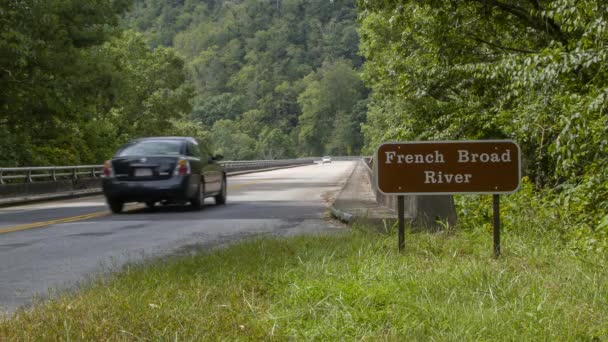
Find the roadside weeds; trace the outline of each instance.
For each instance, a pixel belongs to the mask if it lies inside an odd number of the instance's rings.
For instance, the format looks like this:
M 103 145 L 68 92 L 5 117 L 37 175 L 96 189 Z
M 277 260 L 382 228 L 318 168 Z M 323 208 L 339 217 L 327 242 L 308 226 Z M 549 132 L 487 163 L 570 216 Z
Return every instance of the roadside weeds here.
M 549 236 L 507 234 L 504 257 L 493 260 L 488 245 L 491 241 L 487 232 L 462 230 L 443 233 L 417 233 L 407 235 L 405 254 L 398 254 L 394 234 L 380 234 L 368 227 L 355 225 L 352 230 L 344 233 L 279 239 L 265 238 L 241 243 L 207 253 L 176 257 L 142 265 L 130 265 L 111 278 L 94 282 L 76 294 L 65 294 L 0 320 L 0 340 L 78 340 L 198 339 L 204 338 L 248 340 L 271 339 L 422 339 L 561 340 L 604 339 L 608 337 L 608 272 L 603 255 L 575 256 Z

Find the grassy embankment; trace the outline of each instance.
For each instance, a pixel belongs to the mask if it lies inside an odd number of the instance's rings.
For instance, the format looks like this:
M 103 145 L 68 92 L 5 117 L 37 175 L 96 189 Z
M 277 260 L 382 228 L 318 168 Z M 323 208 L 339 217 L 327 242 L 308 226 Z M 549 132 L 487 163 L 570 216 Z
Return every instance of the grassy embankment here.
M 419 233 L 407 235 L 407 251 L 401 256 L 395 251 L 396 237 L 355 229 L 338 235 L 246 242 L 223 250 L 127 268 L 111 279 L 98 282 L 74 295 L 65 295 L 0 321 L 0 340 L 67 340 L 208 339 L 247 340 L 296 338 L 301 339 L 333 340 L 342 338 L 403 340 L 435 338 L 453 340 L 587 340 L 608 338 L 608 273 L 605 256 L 575 256 L 551 235 L 505 233 L 504 256 L 498 260 L 491 259 L 491 235 L 482 229 L 434 234 Z

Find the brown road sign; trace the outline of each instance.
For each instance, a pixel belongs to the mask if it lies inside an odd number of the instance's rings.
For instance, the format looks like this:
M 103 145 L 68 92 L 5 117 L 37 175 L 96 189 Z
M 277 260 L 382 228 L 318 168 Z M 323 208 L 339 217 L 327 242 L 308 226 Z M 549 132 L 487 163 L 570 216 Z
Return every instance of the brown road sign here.
M 378 189 L 384 193 L 396 195 L 427 194 L 487 193 L 498 194 L 515 192 L 519 187 L 521 175 L 520 164 L 521 155 L 519 146 L 515 142 L 508 140 L 483 140 L 479 141 L 440 141 L 418 142 L 393 142 L 381 144 L 376 153 L 374 163 L 374 169 Z

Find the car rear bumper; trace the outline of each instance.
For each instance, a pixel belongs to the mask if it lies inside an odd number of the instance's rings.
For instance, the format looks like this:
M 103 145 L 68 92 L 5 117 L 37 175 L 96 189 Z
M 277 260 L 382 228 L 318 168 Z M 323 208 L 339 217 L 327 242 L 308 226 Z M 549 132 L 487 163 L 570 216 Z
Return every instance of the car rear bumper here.
M 187 201 L 195 196 L 198 188 L 198 183 L 190 176 L 174 176 L 169 179 L 161 180 L 126 181 L 113 178 L 103 179 L 102 184 L 103 191 L 106 198 L 114 200 L 119 200 L 123 202 L 136 202 L 161 201 L 165 200 L 170 201 Z

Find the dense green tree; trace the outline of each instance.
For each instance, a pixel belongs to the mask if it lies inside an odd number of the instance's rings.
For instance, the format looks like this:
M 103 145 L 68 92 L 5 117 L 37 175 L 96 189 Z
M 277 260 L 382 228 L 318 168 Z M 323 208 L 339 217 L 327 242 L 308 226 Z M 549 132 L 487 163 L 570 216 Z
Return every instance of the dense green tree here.
M 317 75 L 312 75 L 306 81 L 307 85 L 306 90 L 299 96 L 298 101 L 302 107 L 303 112 L 299 119 L 299 149 L 306 155 L 323 155 L 325 142 L 323 139 L 329 137 L 331 132 L 331 117 L 325 114 L 329 112 L 329 104 L 327 100 L 327 96 L 320 81 L 316 79 L 308 80 Z
M 534 175 L 539 184 L 549 181 L 558 181 L 574 159 L 559 164 L 560 155 L 552 153 L 564 148 L 574 155 L 597 155 L 599 151 L 576 150 L 585 145 L 579 140 L 566 139 L 560 134 L 568 132 L 579 114 L 601 126 L 605 119 L 600 109 L 605 100 L 600 90 L 606 86 L 606 32 L 603 28 L 608 10 L 598 1 L 570 1 L 566 0 L 511 3 L 499 1 L 469 1 L 456 2 L 435 1 L 361 2 L 365 12 L 362 33 L 363 40 L 362 51 L 368 59 L 365 75 L 374 88 L 368 135 L 370 142 L 377 142 L 391 135 L 401 138 L 454 138 L 513 137 L 526 144 L 530 175 Z M 399 123 L 392 124 L 386 116 L 399 117 Z M 577 163 L 575 174 L 582 172 L 582 165 Z M 588 146 L 583 148 L 597 149 L 600 145 Z
M 195 121 L 200 122 L 206 125 L 213 125 L 213 123 L 221 119 L 227 119 L 234 120 L 241 114 L 244 107 L 242 97 L 231 93 L 222 93 L 222 94 L 205 98 L 198 98 L 198 100 L 202 102 L 195 105 L 192 112 L 192 117 Z
M 398 140 L 512 138 L 519 142 L 524 152 L 524 172 L 534 180 L 538 189 L 546 187 L 556 188 L 559 201 L 577 209 L 581 216 L 572 218 L 577 224 L 600 227 L 607 218 L 601 213 L 608 209 L 608 174 L 604 171 L 608 166 L 608 118 L 606 114 L 608 81 L 608 6 L 601 0 L 484 1 L 480 0 L 450 1 L 429 0 L 419 1 L 362 1 L 358 2 L 362 11 L 361 50 L 366 59 L 364 76 L 372 90 L 367 123 L 363 126 L 369 153 L 383 140 Z
M 361 108 L 356 105 L 366 96 L 363 84 L 358 74 L 347 61 L 341 60 L 332 63 L 325 63 L 319 71 L 311 74 L 305 79 L 306 89 L 299 95 L 298 102 L 302 108 L 302 114 L 299 119 L 299 148 L 305 155 L 322 155 L 328 152 L 337 153 L 357 153 L 361 145 L 360 140 L 359 124 L 362 119 L 362 115 L 357 115 Z
M 171 120 L 179 119 L 190 113 L 191 107 L 189 100 L 192 94 L 189 86 L 185 84 L 184 64 L 182 59 L 178 57 L 173 50 L 165 48 L 158 48 L 151 52 L 146 42 L 140 34 L 127 31 L 120 38 L 112 40 L 103 47 L 101 53 L 107 53 L 106 59 L 112 62 L 113 75 L 118 77 L 112 79 L 112 88 L 114 92 L 107 115 L 114 118 L 114 124 L 118 129 L 118 135 L 136 136 L 155 135 L 162 134 L 166 127 L 171 126 Z
M 361 131 L 360 123 L 365 121 L 365 118 L 367 110 L 367 100 L 362 100 L 357 102 L 350 112 L 341 111 L 336 114 L 333 126 L 333 131 L 330 136 L 329 141 L 326 147 L 326 152 L 332 155 L 355 155 L 359 153 L 363 146 L 363 138 Z
M 107 87 L 98 88 L 93 80 L 100 72 L 102 61 L 92 50 L 102 44 L 116 34 L 119 17 L 130 3 L 126 0 L 106 1 L 89 0 L 41 1 L 27 0 L 21 1 L 1 0 L 0 5 L 0 122 L 5 142 L 18 142 L 13 152 L 0 156 L 0 162 L 4 165 L 70 162 L 79 162 L 91 155 L 85 150 L 82 154 L 79 147 L 82 137 L 77 124 L 94 116 L 95 104 L 100 97 L 108 96 Z M 2 150 L 8 150 L 11 146 L 4 146 Z
M 185 85 L 184 61 L 169 49 L 163 48 L 152 51 L 141 35 L 131 32 L 122 32 L 118 25 L 121 14 L 126 10 L 130 2 L 125 0 L 90 0 L 10 1 L 2 0 L 0 4 L 0 108 L 0 164 L 9 166 L 20 165 L 99 163 L 110 156 L 119 143 L 136 136 L 166 133 L 172 126 L 173 122 L 190 113 L 191 89 Z
M 256 155 L 256 141 L 246 134 L 239 131 L 237 123 L 231 120 L 224 119 L 216 121 L 211 130 L 210 136 L 215 147 L 216 152 L 224 156 L 226 160 L 244 160 L 253 159 Z
M 257 144 L 257 151 L 259 156 L 263 159 L 268 160 L 293 158 L 295 155 L 295 151 L 293 141 L 291 141 L 290 137 L 285 134 L 280 130 L 276 128 L 265 128 L 260 135 Z

